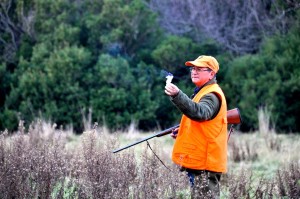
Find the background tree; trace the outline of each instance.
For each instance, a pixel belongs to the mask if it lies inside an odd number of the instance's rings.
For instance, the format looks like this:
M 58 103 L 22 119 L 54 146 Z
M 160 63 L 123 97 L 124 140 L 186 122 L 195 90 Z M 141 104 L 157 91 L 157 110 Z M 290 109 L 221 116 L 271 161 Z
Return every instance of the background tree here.
M 33 25 L 34 25 L 35 15 L 34 9 L 31 5 L 33 1 L 27 1 L 19 0 L 21 1 L 7 0 L 2 0 L 0 4 L 0 62 L 4 61 L 6 62 L 10 62 L 14 63 L 16 54 L 21 44 L 22 38 L 26 36 L 34 40 L 35 33 Z
M 82 73 L 89 64 L 91 56 L 89 52 L 84 49 L 76 47 L 69 47 L 51 52 L 48 52 L 44 45 L 42 45 L 34 49 L 34 56 L 30 61 L 20 60 L 19 67 L 23 69 L 21 73 L 15 73 L 18 77 L 18 81 L 15 88 L 13 88 L 6 101 L 6 107 L 11 110 L 16 110 L 21 113 L 20 118 L 28 124 L 38 116 L 42 117 L 47 120 L 55 122 L 59 125 L 73 124 L 78 129 L 81 125 L 81 116 L 80 112 L 81 108 L 86 107 L 87 91 L 84 89 L 86 86 L 84 73 Z M 45 53 L 49 53 L 46 58 Z
M 98 121 L 112 129 L 125 128 L 132 122 L 137 122 L 138 126 L 140 121 L 150 122 L 155 119 L 155 112 L 159 105 L 154 99 L 154 94 L 152 91 L 154 82 L 157 81 L 153 67 L 142 63 L 135 68 L 130 67 L 128 61 L 121 57 L 111 57 L 113 56 L 103 54 L 99 58 L 94 70 L 94 80 L 93 85 L 90 89 L 90 106 L 93 107 L 93 113 Z M 148 126 L 141 125 L 140 127 L 148 128 L 152 125 L 148 123 Z
M 28 125 L 36 117 L 42 117 L 63 126 L 72 125 L 78 133 L 83 131 L 82 117 L 87 108 L 93 111 L 92 121 L 107 125 L 112 129 L 126 128 L 132 121 L 139 128 L 145 130 L 159 127 L 164 128 L 178 123 L 181 115 L 172 105 L 164 93 L 165 78 L 161 70 L 172 72 L 175 76 L 174 81 L 187 95 L 192 94 L 193 86 L 190 81 L 188 69 L 184 66 L 184 62 L 195 58 L 202 54 L 214 55 L 220 61 L 220 70 L 217 77 L 227 97 L 229 109 L 238 106 L 241 110 L 245 122 L 240 128 L 245 131 L 257 128 L 256 110 L 262 106 L 272 111 L 272 119 L 281 131 L 299 131 L 297 111 L 300 107 L 295 99 L 299 96 L 298 82 L 299 42 L 299 3 L 295 1 L 203 1 L 188 0 L 184 1 L 171 0 L 159 2 L 155 0 L 90 0 L 84 1 L 62 0 L 29 0 L 23 1 L 5 0 L 0 3 L 0 120 L 0 129 L 8 128 L 10 130 L 17 128 L 18 120 L 23 118 Z M 264 46 L 260 47 L 262 41 Z
M 244 117 L 243 130 L 256 129 L 258 124 L 257 119 L 257 110 L 261 107 L 268 108 L 271 112 L 271 117 L 273 124 L 279 130 L 287 132 L 299 130 L 299 115 L 295 112 L 299 111 L 300 104 L 297 100 L 300 93 L 300 88 L 299 77 L 300 73 L 299 56 L 300 35 L 298 22 L 285 37 L 277 36 L 266 40 L 259 54 L 255 55 L 249 55 L 237 58 L 230 63 L 227 72 L 225 89 L 230 103 L 236 104 L 240 107 Z
M 280 1 L 270 0 L 264 1 L 250 0 L 252 1 L 226 0 L 211 1 L 203 0 L 186 0 L 188 1 L 172 0 L 163 1 L 155 0 L 149 0 L 149 6 L 160 15 L 159 19 L 162 26 L 167 31 L 173 34 L 180 35 L 188 35 L 198 42 L 202 42 L 208 38 L 211 38 L 222 44 L 227 49 L 234 53 L 239 54 L 252 53 L 257 51 L 264 38 L 277 33 L 285 33 L 294 22 L 291 16 L 300 7 L 300 3 L 296 1 Z
M 136 57 L 138 58 L 132 61 L 145 58 L 145 52 L 154 47 L 159 41 L 160 34 L 159 29 L 156 23 L 156 18 L 154 13 L 140 0 L 132 0 L 128 1 L 122 0 L 105 0 L 100 3 L 95 3 L 96 7 L 92 8 L 92 12 L 86 12 L 81 19 L 83 29 L 86 33 L 82 33 L 86 39 L 87 47 L 94 51 L 97 60 L 99 53 L 108 53 L 114 55 L 120 54 L 130 60 Z

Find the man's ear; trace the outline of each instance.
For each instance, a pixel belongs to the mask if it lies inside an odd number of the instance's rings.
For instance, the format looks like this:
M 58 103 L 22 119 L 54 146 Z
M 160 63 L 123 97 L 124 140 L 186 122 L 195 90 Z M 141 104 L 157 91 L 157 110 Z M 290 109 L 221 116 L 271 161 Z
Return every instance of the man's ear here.
M 210 74 L 210 79 L 209 77 L 210 80 L 214 78 L 213 77 L 217 74 L 213 71 L 211 71 Z

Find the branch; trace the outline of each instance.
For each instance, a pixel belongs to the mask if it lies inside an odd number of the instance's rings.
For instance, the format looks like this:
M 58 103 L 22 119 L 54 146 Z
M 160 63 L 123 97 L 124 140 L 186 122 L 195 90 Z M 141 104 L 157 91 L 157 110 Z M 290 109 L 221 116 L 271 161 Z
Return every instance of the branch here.
M 178 34 L 182 35 L 186 34 L 191 35 L 195 41 L 202 42 L 205 37 L 209 37 L 217 41 L 222 44 L 228 49 L 236 53 L 241 54 L 252 52 L 258 49 L 263 35 L 271 35 L 277 32 L 284 32 L 288 27 L 278 25 L 291 23 L 286 16 L 282 16 L 287 11 L 291 12 L 292 11 L 299 8 L 299 3 L 292 4 L 290 8 L 284 11 L 277 8 L 277 10 L 270 9 L 276 5 L 272 0 L 261 1 L 253 0 L 248 1 L 232 0 L 218 0 L 214 1 L 202 0 L 188 0 L 184 1 L 178 0 L 166 0 L 162 1 L 158 0 L 149 0 L 148 6 L 153 10 L 158 13 L 161 25 L 169 32 L 173 34 Z M 282 20 L 274 20 L 275 16 L 280 17 Z

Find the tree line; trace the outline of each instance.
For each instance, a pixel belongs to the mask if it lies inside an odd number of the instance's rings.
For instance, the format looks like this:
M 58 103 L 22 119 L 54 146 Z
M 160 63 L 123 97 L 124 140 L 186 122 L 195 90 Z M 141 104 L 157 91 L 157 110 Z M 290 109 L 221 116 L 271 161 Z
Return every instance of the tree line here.
M 39 117 L 54 122 L 59 126 L 71 125 L 77 132 L 81 132 L 84 127 L 83 119 L 90 113 L 92 122 L 97 122 L 114 130 L 127 128 L 130 123 L 135 123 L 138 129 L 147 130 L 159 127 L 164 128 L 179 122 L 180 112 L 173 107 L 164 93 L 164 71 L 172 72 L 175 76 L 174 81 L 186 94 L 192 94 L 193 86 L 189 78 L 189 72 L 184 65 L 185 61 L 194 59 L 201 54 L 213 55 L 220 61 L 220 71 L 217 78 L 227 97 L 229 108 L 239 107 L 243 117 L 243 124 L 239 127 L 243 131 L 255 130 L 258 126 L 257 110 L 262 107 L 270 110 L 272 122 L 278 130 L 286 132 L 300 132 L 300 118 L 298 114 L 300 104 L 297 100 L 300 92 L 299 76 L 300 72 L 299 58 L 300 44 L 299 3 L 292 1 L 251 1 L 247 4 L 240 1 L 223 1 L 218 5 L 213 5 L 207 1 L 201 1 L 201 9 L 195 9 L 198 1 L 165 1 L 160 3 L 155 0 L 87 0 L 83 1 L 63 0 L 5 0 L 0 2 L 0 129 L 13 130 L 17 128 L 19 120 L 23 120 L 27 125 Z M 246 15 L 242 8 L 251 12 Z M 255 21 L 255 15 L 260 17 Z

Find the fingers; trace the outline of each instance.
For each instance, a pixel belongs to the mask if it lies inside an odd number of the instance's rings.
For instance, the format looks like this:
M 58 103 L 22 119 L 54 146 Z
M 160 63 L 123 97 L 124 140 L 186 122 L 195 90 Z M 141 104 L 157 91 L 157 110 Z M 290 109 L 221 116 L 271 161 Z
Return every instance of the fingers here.
M 178 138 L 177 137 L 177 132 L 175 133 L 171 133 L 171 137 L 174 139 Z
M 165 93 L 170 96 L 173 96 L 174 95 L 172 91 L 170 90 L 165 89 Z
M 174 134 L 178 132 L 179 128 L 176 128 L 172 130 L 172 134 L 173 132 Z
M 179 90 L 179 88 L 175 85 L 171 83 L 167 83 L 169 84 L 166 84 L 165 89 L 165 93 L 170 96 L 174 96 L 178 94 Z
M 175 128 L 177 129 L 172 130 L 171 136 L 174 140 L 175 139 L 177 138 L 178 130 L 179 128 Z

